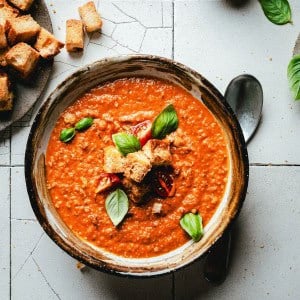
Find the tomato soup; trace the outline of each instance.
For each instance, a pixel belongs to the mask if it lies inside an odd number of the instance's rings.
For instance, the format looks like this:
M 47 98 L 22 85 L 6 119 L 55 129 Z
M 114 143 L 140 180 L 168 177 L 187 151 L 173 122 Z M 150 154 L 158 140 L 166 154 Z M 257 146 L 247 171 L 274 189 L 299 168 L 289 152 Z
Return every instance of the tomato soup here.
M 53 203 L 61 219 L 78 237 L 113 254 L 131 258 L 153 257 L 167 253 L 185 244 L 191 238 L 180 225 L 180 219 L 187 213 L 200 213 L 204 227 L 216 211 L 225 193 L 229 171 L 229 156 L 225 134 L 220 125 L 204 104 L 182 88 L 169 82 L 148 78 L 125 78 L 93 88 L 78 99 L 61 114 L 51 134 L 46 154 L 46 171 L 47 185 Z M 138 203 L 131 198 L 129 189 L 129 208 L 122 222 L 115 227 L 107 212 L 105 202 L 113 188 L 98 193 L 99 182 L 105 173 L 105 148 L 115 146 L 111 136 L 119 132 L 126 132 L 138 124 L 146 121 L 152 124 L 161 111 L 171 103 L 178 115 L 178 128 L 165 137 L 170 153 L 168 160 L 172 170 L 172 192 L 165 197 L 153 193 L 145 201 Z M 85 130 L 78 130 L 73 138 L 67 142 L 61 141 L 60 136 L 63 129 L 75 127 L 76 123 L 84 118 L 91 118 L 93 121 L 90 127 Z M 125 173 L 116 175 L 120 180 L 119 185 L 122 189 Z M 139 187 L 142 182 L 134 182 L 134 187 Z

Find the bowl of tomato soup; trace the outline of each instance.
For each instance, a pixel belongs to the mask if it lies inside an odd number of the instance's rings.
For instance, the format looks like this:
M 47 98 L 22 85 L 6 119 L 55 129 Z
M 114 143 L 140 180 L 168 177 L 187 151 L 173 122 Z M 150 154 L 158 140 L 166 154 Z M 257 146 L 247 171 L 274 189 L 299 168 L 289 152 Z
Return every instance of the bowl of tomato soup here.
M 229 106 L 216 88 L 197 72 L 181 64 L 165 58 L 147 55 L 130 55 L 100 60 L 82 68 L 69 77 L 56 88 L 39 110 L 31 129 L 26 148 L 25 171 L 27 188 L 33 210 L 42 227 L 56 244 L 79 261 L 96 269 L 115 274 L 138 277 L 159 275 L 177 270 L 203 256 L 237 217 L 245 197 L 248 181 L 248 157 L 244 139 L 238 122 Z

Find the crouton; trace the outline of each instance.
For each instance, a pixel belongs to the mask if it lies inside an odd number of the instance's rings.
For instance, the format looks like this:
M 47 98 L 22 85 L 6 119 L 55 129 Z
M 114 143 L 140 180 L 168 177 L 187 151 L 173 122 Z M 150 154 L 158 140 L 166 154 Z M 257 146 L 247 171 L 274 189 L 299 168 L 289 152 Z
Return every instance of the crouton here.
M 7 46 L 7 41 L 6 37 L 5 30 L 4 26 L 0 24 L 0 49 L 6 48 Z
M 170 151 L 170 144 L 169 142 L 164 140 L 151 139 L 143 146 L 142 150 L 144 153 L 149 159 L 152 165 L 157 165 L 155 166 L 170 164 L 172 160 L 172 157 Z
M 38 34 L 36 42 L 34 45 L 34 48 L 39 51 L 40 55 L 44 58 L 51 58 L 56 55 L 60 52 L 60 49 L 64 47 L 64 44 L 62 43 L 58 40 L 49 32 L 46 29 L 42 28 Z
M 84 47 L 84 40 L 83 25 L 82 21 L 78 20 L 71 19 L 66 21 L 66 48 L 68 52 L 73 52 L 82 51 Z
M 149 193 L 151 189 L 151 187 L 149 184 L 141 182 L 142 183 L 137 183 L 134 181 L 128 178 L 124 177 L 122 181 L 122 183 L 126 192 L 127 195 L 130 200 L 135 203 L 142 203 L 145 199 L 146 197 Z
M 8 20 L 12 20 L 17 17 L 19 16 L 19 12 L 17 9 L 13 8 L 6 3 L 7 2 L 2 2 L 0 6 L 0 24 L 4 27 L 5 31 L 8 29 Z
M 78 8 L 81 19 L 83 22 L 86 32 L 90 33 L 101 29 L 102 25 L 102 21 L 99 14 L 96 9 L 95 5 L 93 1 L 90 1 Z
M 9 0 L 9 2 L 19 9 L 23 11 L 27 11 L 31 6 L 34 1 L 35 0 Z
M 21 77 L 25 78 L 29 77 L 32 72 L 35 68 L 39 59 L 39 53 L 34 49 L 32 47 L 25 43 L 21 42 L 14 46 L 7 52 L 5 57 L 8 65 L 17 71 L 18 71 L 21 76 Z
M 124 169 L 125 167 L 124 176 L 133 180 L 137 182 L 141 182 L 149 171 L 151 170 L 151 164 L 149 158 L 141 151 L 137 151 L 139 152 L 129 153 L 126 157 L 124 167 Z
M 0 65 L 1 67 L 5 67 L 7 66 L 7 62 L 5 57 L 7 52 L 8 52 L 9 48 L 4 48 L 6 49 L 0 49 Z
M 7 74 L 3 72 L 0 71 L 0 112 L 9 111 L 11 111 L 13 107 L 13 94 L 11 90 L 11 85 Z
M 103 168 L 105 172 L 110 173 L 123 173 L 124 171 L 124 158 L 118 150 L 113 146 L 109 146 L 104 148 L 104 164 Z
M 4 20 L 4 18 L 0 16 L 0 24 L 4 29 L 6 32 L 7 24 L 6 26 L 7 22 L 5 18 Z M 1 7 L 0 10 L 1 12 Z
M 26 42 L 30 43 L 30 42 L 34 41 L 41 28 L 39 24 L 29 15 L 25 15 L 10 20 L 9 18 L 8 23 L 9 23 L 8 36 L 8 40 L 11 45 L 13 45 L 19 42 Z

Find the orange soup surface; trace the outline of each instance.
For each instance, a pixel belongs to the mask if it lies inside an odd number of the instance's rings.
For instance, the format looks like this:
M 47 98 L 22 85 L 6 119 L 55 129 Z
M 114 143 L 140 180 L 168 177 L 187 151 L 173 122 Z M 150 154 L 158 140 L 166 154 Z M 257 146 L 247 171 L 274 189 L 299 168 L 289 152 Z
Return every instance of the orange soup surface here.
M 124 257 L 137 258 L 157 256 L 178 248 L 191 239 L 181 227 L 179 221 L 186 212 L 198 212 L 202 217 L 204 226 L 208 223 L 218 207 L 224 195 L 228 178 L 229 158 L 225 134 L 217 121 L 204 104 L 182 88 L 169 82 L 146 78 L 125 78 L 94 88 L 86 93 L 65 110 L 58 119 L 50 138 L 46 155 L 46 165 L 47 185 L 54 205 L 63 221 L 78 237 L 110 252 Z M 123 131 L 145 120 L 153 122 L 156 117 L 168 104 L 173 104 L 179 119 L 178 129 L 174 132 L 171 146 L 172 164 L 175 174 L 174 178 L 175 194 L 166 198 L 154 197 L 140 204 L 129 201 L 129 211 L 120 225 L 114 226 L 106 211 L 105 200 L 109 192 L 99 193 L 95 192 L 99 183 L 99 178 L 103 172 L 104 156 L 104 148 L 113 145 L 112 134 Z M 62 129 L 71 127 L 84 117 L 90 117 L 94 119 L 92 126 L 86 130 L 78 132 L 70 142 L 64 143 L 59 139 Z M 153 213 L 153 206 L 159 202 L 160 213 Z

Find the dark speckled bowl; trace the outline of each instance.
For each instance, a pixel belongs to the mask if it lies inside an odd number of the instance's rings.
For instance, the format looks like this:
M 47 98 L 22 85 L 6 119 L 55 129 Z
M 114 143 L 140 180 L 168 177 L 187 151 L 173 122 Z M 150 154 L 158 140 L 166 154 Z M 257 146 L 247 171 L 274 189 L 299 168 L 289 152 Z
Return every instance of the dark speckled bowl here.
M 57 87 L 40 109 L 32 126 L 27 145 L 25 161 L 25 173 L 28 192 L 33 210 L 42 227 L 55 243 L 72 256 L 83 263 L 101 271 L 128 276 L 147 277 L 171 272 L 189 264 L 204 255 L 207 251 L 222 235 L 224 231 L 233 221 L 237 217 L 245 197 L 248 181 L 248 158 L 244 139 L 238 122 L 232 111 L 220 93 L 204 78 L 196 72 L 183 65 L 168 59 L 149 55 L 135 55 L 104 59 L 84 67 L 69 77 Z M 230 158 L 230 177 L 225 195 L 217 211 L 205 229 L 205 233 L 202 239 L 197 243 L 189 242 L 177 249 L 168 253 L 154 258 L 130 259 L 108 253 L 80 239 L 73 234 L 60 219 L 51 201 L 46 187 L 45 174 L 45 152 L 51 132 L 60 114 L 82 94 L 94 87 L 105 82 L 128 76 L 148 76 L 171 81 L 184 88 L 205 104 L 223 127 L 227 135 Z

